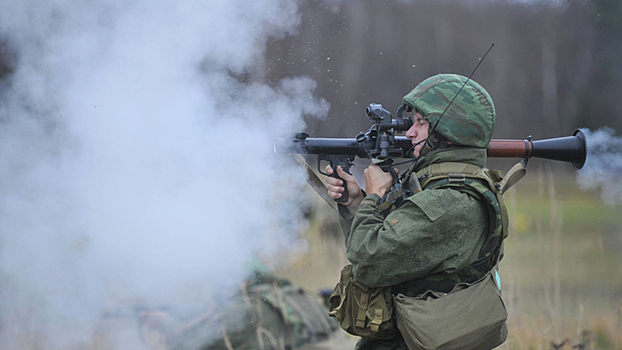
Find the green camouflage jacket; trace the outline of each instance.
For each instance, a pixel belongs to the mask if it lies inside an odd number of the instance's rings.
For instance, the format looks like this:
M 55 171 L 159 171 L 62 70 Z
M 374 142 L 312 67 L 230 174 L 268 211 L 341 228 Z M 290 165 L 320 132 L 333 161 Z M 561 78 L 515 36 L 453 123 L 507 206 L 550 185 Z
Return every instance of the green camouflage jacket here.
M 371 287 L 406 286 L 408 290 L 398 290 L 404 294 L 413 296 L 424 292 L 429 289 L 436 290 L 429 281 L 441 281 L 450 276 L 452 280 L 446 288 L 450 288 L 461 280 L 456 280 L 456 272 L 468 271 L 470 266 L 475 263 L 488 235 L 490 223 L 488 205 L 485 200 L 479 199 L 452 188 L 436 188 L 424 190 L 406 199 L 404 204 L 385 217 L 378 211 L 377 204 L 381 197 L 374 194 L 367 196 L 363 201 L 357 213 L 352 217 L 342 217 L 342 225 L 346 237 L 347 257 L 352 264 L 355 277 L 359 282 Z M 446 162 L 459 162 L 484 167 L 486 159 L 485 149 L 447 149 L 434 152 L 419 160 L 415 171 L 431 164 Z M 487 272 L 487 268 L 475 273 L 473 281 Z

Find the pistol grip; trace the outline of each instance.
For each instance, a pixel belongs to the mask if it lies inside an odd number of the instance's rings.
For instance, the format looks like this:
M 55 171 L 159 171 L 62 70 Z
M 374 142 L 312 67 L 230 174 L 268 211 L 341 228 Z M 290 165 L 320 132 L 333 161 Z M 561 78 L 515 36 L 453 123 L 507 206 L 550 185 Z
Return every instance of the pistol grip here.
M 389 159 L 385 159 L 382 161 L 373 163 L 380 167 L 383 171 L 387 173 L 392 172 L 392 168 L 393 160 L 392 158 L 387 158 Z
M 343 183 L 344 192 L 342 192 L 342 196 L 341 197 L 334 200 L 335 202 L 340 203 L 344 203 L 348 201 L 349 199 L 349 192 L 348 190 L 346 181 L 341 178 L 337 173 L 336 167 L 334 167 L 334 172 L 330 175 L 335 178 L 340 179 L 344 182 Z M 343 167 L 341 168 L 345 170 Z
M 346 181 L 339 176 L 337 171 L 337 167 L 340 166 L 342 170 L 349 174 L 350 174 L 349 170 L 351 165 L 351 156 L 345 155 L 337 155 L 339 156 L 334 156 L 329 160 L 331 168 L 333 169 L 332 177 L 343 180 L 343 186 L 344 190 L 341 197 L 335 200 L 335 202 L 340 203 L 346 203 L 349 199 L 349 193 Z
M 321 174 L 329 176 L 343 181 L 344 192 L 342 192 L 342 196 L 334 201 L 338 203 L 346 203 L 349 199 L 349 193 L 346 181 L 341 178 L 338 174 L 337 169 L 340 166 L 342 170 L 349 174 L 350 174 L 349 169 L 353 165 L 352 161 L 354 160 L 355 156 L 354 154 L 322 154 L 318 156 L 318 170 Z M 327 161 L 333 170 L 332 174 L 325 173 L 321 171 L 320 166 L 321 161 Z

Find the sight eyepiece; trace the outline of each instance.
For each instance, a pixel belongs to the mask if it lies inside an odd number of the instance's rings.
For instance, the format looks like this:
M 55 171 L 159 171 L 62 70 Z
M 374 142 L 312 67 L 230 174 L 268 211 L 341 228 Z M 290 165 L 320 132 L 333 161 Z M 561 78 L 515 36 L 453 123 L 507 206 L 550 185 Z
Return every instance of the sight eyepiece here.
M 369 117 L 372 124 L 378 125 L 378 131 L 388 131 L 392 130 L 392 132 L 406 131 L 411 127 L 413 123 L 411 118 L 402 118 L 401 115 L 400 110 L 398 110 L 398 118 L 393 119 L 391 113 L 382 107 L 382 105 L 380 104 L 371 103 L 366 109 L 366 113 Z
M 392 127 L 393 127 L 395 131 L 406 131 L 412 127 L 413 123 L 412 119 L 410 118 L 398 118 L 392 120 Z

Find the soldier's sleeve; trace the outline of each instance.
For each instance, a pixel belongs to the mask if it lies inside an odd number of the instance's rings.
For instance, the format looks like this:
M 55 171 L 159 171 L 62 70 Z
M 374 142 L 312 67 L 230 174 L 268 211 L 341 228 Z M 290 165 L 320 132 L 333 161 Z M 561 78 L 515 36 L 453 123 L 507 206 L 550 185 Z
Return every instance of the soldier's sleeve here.
M 345 237 L 345 241 L 347 242 L 351 232 L 352 227 L 352 223 L 354 219 L 354 214 L 351 214 L 347 208 L 343 204 L 338 204 L 338 211 L 340 220 L 340 224 Z M 362 189 L 363 196 L 367 196 L 366 192 Z M 379 198 L 376 194 L 376 196 L 379 201 Z
M 338 204 L 338 209 L 340 221 L 340 224 L 345 237 L 346 243 L 351 233 L 351 231 L 352 224 L 354 217 L 354 215 L 349 213 L 348 209 L 344 206 L 340 204 Z
M 379 212 L 377 206 L 380 197 L 376 195 L 368 195 L 363 201 L 351 224 L 349 236 L 346 241 L 348 259 L 352 262 L 355 278 L 360 282 L 371 287 L 379 287 L 393 285 L 444 271 L 451 273 L 466 267 L 475 261 L 486 237 L 488 226 L 488 220 L 486 204 L 454 189 L 435 189 L 421 192 L 409 198 L 402 207 L 394 211 L 385 218 Z

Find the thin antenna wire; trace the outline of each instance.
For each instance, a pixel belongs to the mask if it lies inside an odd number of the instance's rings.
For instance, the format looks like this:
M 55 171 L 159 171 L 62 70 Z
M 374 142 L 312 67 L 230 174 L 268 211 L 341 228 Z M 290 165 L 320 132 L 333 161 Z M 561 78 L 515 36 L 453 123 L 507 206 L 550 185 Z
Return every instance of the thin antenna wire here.
M 432 134 L 435 130 L 441 119 L 445 114 L 446 112 L 453 103 L 462 90 L 471 79 L 471 78 L 477 70 L 487 55 L 495 45 L 493 42 L 490 47 L 479 61 L 478 63 L 472 72 L 464 83 L 456 94 L 442 113 L 438 120 L 437 119 L 429 133 L 429 135 L 433 135 Z
M 414 145 L 411 149 L 413 149 L 419 144 L 424 142 L 426 143 L 435 130 L 441 119 L 465 86 L 470 81 L 472 77 L 479 67 L 485 58 L 495 45 L 493 42 L 490 47 L 480 59 L 478 63 L 472 72 L 464 83 L 452 99 L 441 115 L 436 121 L 430 130 L 427 138 Z M 421 157 L 421 155 L 411 160 L 396 164 L 397 165 L 404 164 L 413 160 L 416 163 L 405 173 L 404 173 L 402 178 L 407 179 L 411 176 L 411 174 L 415 167 Z

